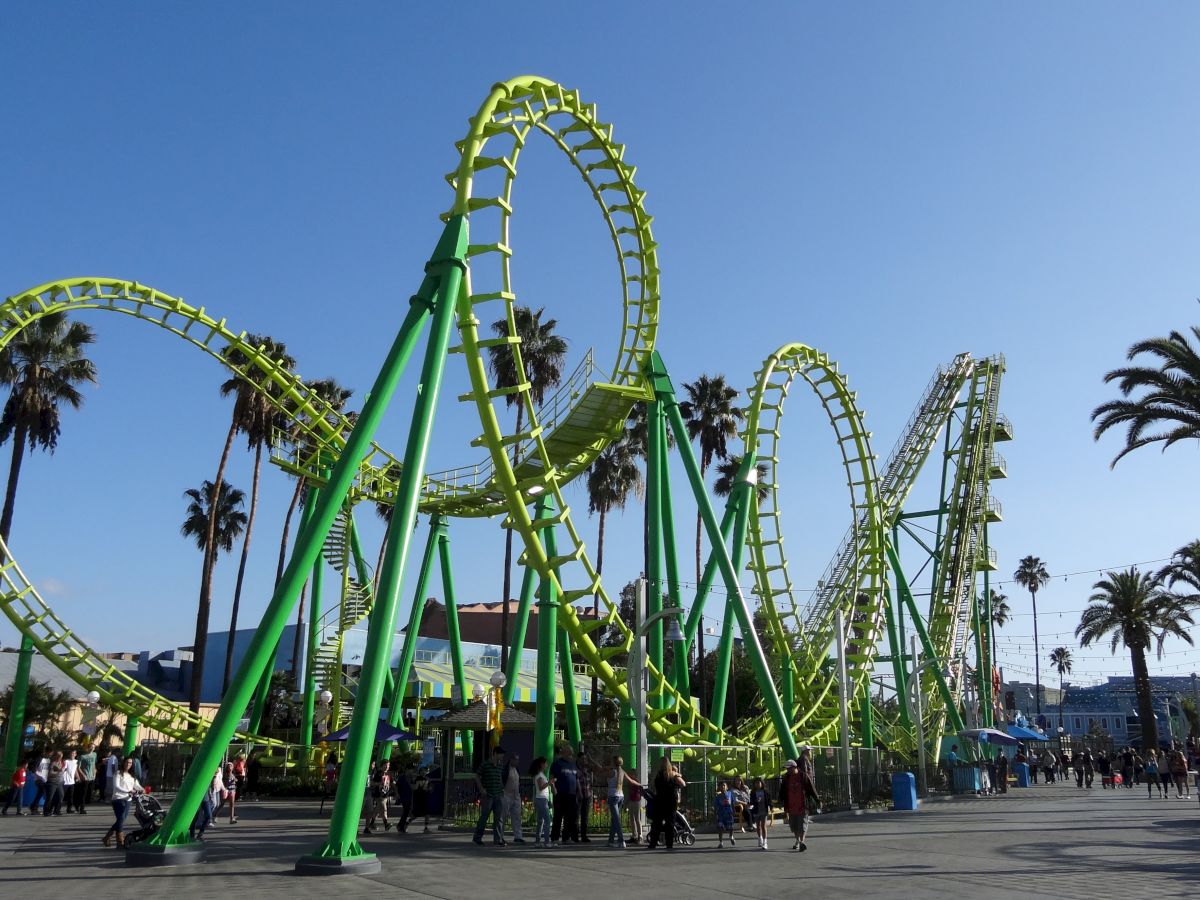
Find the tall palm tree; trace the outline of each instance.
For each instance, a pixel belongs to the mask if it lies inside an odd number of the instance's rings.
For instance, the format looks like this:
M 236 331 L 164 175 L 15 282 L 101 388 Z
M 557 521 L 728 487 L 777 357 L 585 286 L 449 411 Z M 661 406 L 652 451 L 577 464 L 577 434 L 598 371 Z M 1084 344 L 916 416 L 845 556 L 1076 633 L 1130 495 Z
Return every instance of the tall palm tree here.
M 1082 646 L 1086 647 L 1105 637 L 1110 637 L 1110 649 L 1113 654 L 1122 643 L 1130 652 L 1139 716 L 1142 727 L 1142 749 L 1158 747 L 1157 723 L 1154 714 L 1152 691 L 1146 656 L 1156 635 L 1173 635 L 1193 644 L 1185 626 L 1193 624 L 1190 613 L 1177 607 L 1161 589 L 1157 577 L 1132 567 L 1125 571 L 1109 572 L 1093 586 L 1095 590 L 1075 632 Z
M 1041 698 L 1040 687 L 1040 653 L 1038 635 L 1038 621 L 1036 601 L 1037 591 L 1049 581 L 1049 574 L 1042 560 L 1035 556 L 1030 555 L 1021 560 L 1013 576 L 1014 580 L 1030 591 L 1032 601 L 1035 662 L 1035 699 L 1037 715 L 1041 713 L 1040 702 Z
M 1161 441 L 1164 450 L 1182 440 L 1200 438 L 1200 357 L 1185 334 L 1172 330 L 1167 337 L 1156 337 L 1134 343 L 1127 352 L 1127 359 L 1131 362 L 1143 354 L 1151 358 L 1151 365 L 1132 365 L 1112 370 L 1104 376 L 1105 383 L 1117 382 L 1122 399 L 1105 402 L 1092 411 L 1092 420 L 1097 422 L 1093 436 L 1097 440 L 1108 430 L 1118 425 L 1127 425 L 1125 445 L 1112 460 L 1112 466 L 1133 450 Z M 1200 327 L 1191 326 L 1191 336 L 1200 340 Z M 1162 429 L 1147 435 L 1152 428 Z M 1135 391 L 1143 391 L 1139 396 L 1133 396 Z
M 21 467 L 26 447 L 31 451 L 39 448 L 54 453 L 61 433 L 61 406 L 77 409 L 84 403 L 79 385 L 98 382 L 96 366 L 84 355 L 86 346 L 94 342 L 94 333 L 86 324 L 68 321 L 65 313 L 59 312 L 38 319 L 19 332 L 0 352 L 0 384 L 10 387 L 11 391 L 0 416 L 0 445 L 11 438 L 13 442 L 11 462 L 3 509 L 0 515 L 0 539 L 7 543 L 10 537 Z
M 997 658 L 996 651 L 996 631 L 1006 625 L 1011 616 L 1011 609 L 1007 601 L 1007 595 L 995 589 L 991 589 L 991 625 L 990 629 L 991 635 L 991 658 L 994 662 Z
M 1060 677 L 1059 712 L 1059 728 L 1063 727 L 1064 718 L 1063 718 L 1065 694 L 1064 689 L 1064 679 L 1066 674 L 1070 674 L 1072 670 L 1072 653 L 1069 648 L 1061 646 L 1054 649 L 1049 656 L 1050 661 L 1057 671 Z
M 1191 542 L 1176 550 L 1170 562 L 1157 573 L 1157 579 L 1179 596 L 1200 599 L 1200 540 Z M 1184 592 L 1174 590 L 1181 583 L 1187 591 Z
M 679 405 L 691 441 L 698 441 L 700 450 L 700 470 L 703 477 L 714 460 L 724 460 L 728 456 L 727 441 L 737 435 L 738 423 L 745 420 L 744 412 L 734 404 L 739 392 L 728 386 L 723 375 L 710 376 L 702 374 L 694 381 L 683 385 L 688 398 Z M 702 517 L 697 509 L 696 522 L 695 564 L 697 583 L 701 577 Z
M 220 390 L 222 396 L 233 395 L 235 399 L 232 417 L 235 432 L 246 435 L 248 448 L 254 451 L 255 457 L 249 510 L 238 568 L 228 633 L 222 691 L 227 691 L 231 679 L 237 626 L 245 572 L 257 508 L 263 451 L 272 439 L 274 430 L 285 426 L 287 420 L 270 401 L 272 395 L 277 395 L 278 389 L 240 350 L 230 347 L 222 354 L 227 362 L 244 374 L 233 376 L 222 384 Z M 250 334 L 245 338 L 252 346 L 262 348 L 268 357 L 290 371 L 295 367 L 295 361 L 288 353 L 285 345 L 269 337 Z
M 322 401 L 330 407 L 329 419 L 332 425 L 335 415 L 344 413 L 345 405 L 353 394 L 353 390 L 344 387 L 333 378 L 304 381 L 305 385 L 313 394 L 317 400 Z M 297 506 L 305 497 L 308 489 L 307 478 L 301 477 L 298 481 L 286 514 L 280 547 L 275 583 L 277 586 L 284 572 L 291 519 Z M 302 636 L 306 601 L 307 581 L 302 588 L 297 608 L 296 626 L 293 635 L 293 650 L 292 654 L 293 674 L 296 682 L 300 683 Z M 303 429 L 297 426 L 296 433 L 302 456 L 308 455 L 304 445 L 308 439 L 303 434 Z M 354 413 L 345 413 L 346 418 L 354 418 Z
M 534 311 L 530 307 L 514 306 L 512 310 L 512 324 L 506 317 L 491 324 L 492 331 L 499 337 L 518 337 L 521 366 L 528 381 L 530 398 L 535 407 L 544 402 L 546 391 L 561 383 L 568 344 L 566 339 L 555 333 L 557 319 L 541 320 L 545 308 Z M 513 345 L 505 343 L 488 347 L 489 368 L 497 388 L 516 388 L 520 378 Z M 502 660 L 507 658 L 508 626 L 511 604 L 512 529 L 506 529 L 500 644 Z M 506 394 L 506 405 L 516 407 L 516 434 L 520 434 L 524 418 L 523 391 Z M 521 441 L 513 443 L 513 462 L 517 464 L 521 448 Z
M 599 576 L 603 571 L 605 527 L 607 514 L 614 509 L 624 509 L 631 494 L 640 494 L 642 489 L 642 476 L 629 445 L 623 438 L 609 444 L 597 457 L 588 470 L 586 484 L 589 497 L 589 513 L 599 515 L 596 561 L 596 571 Z M 593 672 L 589 710 L 592 732 L 596 730 L 598 705 L 597 700 L 598 685 L 596 676 Z M 593 600 L 598 610 L 599 595 Z
M 200 489 L 189 489 L 183 493 L 189 500 L 184 521 L 180 529 L 181 536 L 193 538 L 203 554 L 203 584 L 210 585 L 217 558 L 221 552 L 230 553 L 236 538 L 242 533 L 247 521 L 246 514 L 241 511 L 245 494 L 222 480 L 218 490 L 213 482 L 204 481 Z M 199 711 L 206 649 L 211 598 L 209 594 L 202 594 L 197 614 L 193 656 L 190 708 L 194 711 Z M 210 544 L 210 533 L 214 538 Z

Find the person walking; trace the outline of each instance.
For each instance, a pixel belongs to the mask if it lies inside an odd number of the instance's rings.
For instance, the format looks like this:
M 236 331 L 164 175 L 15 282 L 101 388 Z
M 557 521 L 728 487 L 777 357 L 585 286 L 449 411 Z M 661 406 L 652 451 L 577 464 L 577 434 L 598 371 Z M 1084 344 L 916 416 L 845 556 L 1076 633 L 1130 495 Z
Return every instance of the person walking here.
M 392 792 L 392 786 L 390 770 L 390 760 L 385 759 L 378 764 L 372 776 L 370 784 L 370 793 L 372 801 L 371 810 L 364 827 L 364 835 L 372 835 L 374 831 L 374 825 L 378 818 L 382 817 L 385 831 L 390 830 L 391 824 L 388 814 L 388 802 Z
M 1132 789 L 1134 780 L 1134 763 L 1135 755 L 1131 747 L 1125 747 L 1120 755 L 1121 765 L 1121 772 L 1124 785 L 1127 789 Z
M 424 767 L 420 767 L 417 772 L 417 776 L 413 786 L 413 809 L 412 820 L 418 817 L 423 817 L 423 833 L 428 834 L 432 832 L 429 826 L 429 804 L 430 782 L 428 770 Z
M 205 832 L 212 823 L 215 809 L 214 793 L 210 782 L 210 789 L 204 792 L 200 806 L 189 827 L 189 838 L 194 841 L 203 841 Z
M 731 847 L 737 847 L 733 832 L 734 823 L 733 802 L 733 792 L 729 789 L 727 781 L 719 781 L 714 802 L 718 840 L 718 849 L 724 849 L 724 833 L 728 833 Z
M 1169 752 L 1167 758 L 1170 775 L 1175 785 L 1178 799 L 1190 799 L 1190 786 L 1187 781 L 1188 767 L 1187 759 L 1176 744 Z
M 1046 749 L 1043 753 L 1041 759 L 1045 781 L 1046 784 L 1053 784 L 1056 780 L 1057 757 L 1050 749 Z
M 116 754 L 115 750 L 110 747 L 107 751 L 104 761 L 103 769 L 104 777 L 102 788 L 102 796 L 106 802 L 111 802 L 112 798 L 113 784 L 116 775 L 120 769 L 121 758 Z
M 564 744 L 559 751 L 559 756 L 551 766 L 550 771 L 553 795 L 553 817 L 551 835 L 551 842 L 561 845 L 568 843 L 579 843 L 577 788 L 579 773 L 573 754 L 573 750 L 569 744 Z
M 75 788 L 78 766 L 76 757 L 77 751 L 73 749 L 69 749 L 64 756 L 62 778 L 64 805 L 68 814 L 75 812 L 74 802 L 75 798 Z
M 628 795 L 627 802 L 630 824 L 630 837 L 629 842 L 637 846 L 643 842 L 643 823 L 642 812 L 645 804 L 644 795 L 644 786 L 632 783 Z
M 64 791 L 64 766 L 63 755 L 61 751 L 56 751 L 51 755 L 46 782 L 46 795 L 43 807 L 43 816 L 61 816 Z
M 409 768 L 399 773 L 393 780 L 393 791 L 399 811 L 399 815 L 396 825 L 397 834 L 406 833 L 409 822 L 414 818 L 413 809 L 413 802 L 414 794 L 412 770 L 410 766 Z
M 592 781 L 596 768 L 586 750 L 582 750 L 577 760 L 577 766 L 578 776 L 576 782 L 577 809 L 579 818 L 578 832 L 580 842 L 590 842 L 588 831 L 592 809 L 593 791 Z
M 806 835 L 810 819 L 808 801 L 812 801 L 815 807 L 818 802 L 817 792 L 806 770 L 795 761 L 789 759 L 785 765 L 785 773 L 781 782 L 779 803 L 788 817 L 789 826 L 794 836 L 793 851 L 803 851 L 807 850 Z
M 1106 789 L 1112 782 L 1111 774 L 1112 770 L 1111 766 L 1111 762 L 1107 757 L 1105 751 L 1099 751 L 1096 761 L 1096 768 L 1101 776 L 1102 784 L 1102 789 Z
M 535 828 L 535 848 L 547 849 L 553 846 L 551 842 L 551 785 L 550 780 L 547 776 L 547 761 L 545 757 L 538 757 L 533 760 L 529 771 L 533 781 L 534 799 L 536 819 Z
M 767 823 L 771 812 L 772 804 L 770 795 L 761 777 L 755 780 L 754 787 L 750 795 L 750 809 L 758 840 L 758 849 L 763 850 L 768 850 Z
M 1149 750 L 1144 763 L 1144 772 L 1147 791 L 1148 799 L 1152 799 L 1154 789 L 1157 788 L 1160 797 L 1163 797 L 1163 787 L 1160 779 L 1159 762 L 1156 751 Z
M 1084 749 L 1082 756 L 1082 762 L 1086 788 L 1090 790 L 1093 786 L 1095 771 L 1095 765 L 1090 749 Z
M 661 833 L 667 850 L 674 850 L 674 823 L 679 801 L 679 790 L 687 784 L 672 764 L 668 756 L 662 755 L 654 780 L 654 797 L 651 816 L 651 830 L 647 849 L 654 849 L 657 845 Z
M 499 745 L 492 749 L 490 757 L 484 760 L 475 772 L 475 782 L 479 793 L 480 813 L 474 832 L 473 841 L 476 845 L 482 845 L 484 832 L 489 816 L 493 818 L 493 844 L 500 846 L 506 845 L 502 832 L 503 759 L 504 751 Z
M 5 804 L 0 814 L 7 816 L 11 807 L 15 804 L 18 817 L 27 814 L 22 811 L 22 799 L 28 775 L 28 768 L 26 764 L 19 764 L 14 770 L 10 779 L 9 789 Z
M 118 847 L 124 847 L 123 825 L 128 814 L 132 796 L 143 789 L 132 775 L 132 759 L 126 759 L 112 780 L 112 806 L 115 818 L 114 823 L 106 833 L 102 840 L 103 846 L 111 846 L 114 835 Z
M 737 776 L 731 788 L 735 817 L 741 833 L 745 833 L 747 825 L 754 826 L 749 814 L 750 792 L 742 776 Z
M 51 755 L 49 751 L 44 750 L 39 753 L 37 763 L 33 771 L 35 784 L 35 793 L 29 808 L 30 814 L 35 814 L 40 803 L 44 814 L 48 785 L 48 780 L 51 761 Z
M 522 824 L 523 807 L 520 789 L 519 755 L 515 752 L 508 755 L 504 771 L 503 784 L 501 829 L 502 835 L 504 822 L 508 821 L 512 830 L 514 844 L 524 844 Z
M 1000 794 L 1007 794 L 1008 790 L 1008 785 L 1009 763 L 1007 756 L 1002 749 L 997 752 L 996 760 L 997 784 Z
M 90 744 L 85 744 L 83 753 L 79 755 L 76 782 L 74 803 L 77 814 L 87 814 L 87 806 L 91 804 L 92 799 L 93 785 L 96 775 L 96 769 L 97 759 L 95 751 Z
M 623 758 L 619 755 L 612 758 L 612 767 L 608 774 L 607 783 L 607 800 L 610 816 L 610 824 L 608 842 L 608 846 L 614 848 L 625 849 L 626 845 L 621 818 L 621 814 L 624 803 L 624 786 L 627 782 L 632 787 L 641 788 L 640 784 L 630 777 L 623 767 Z

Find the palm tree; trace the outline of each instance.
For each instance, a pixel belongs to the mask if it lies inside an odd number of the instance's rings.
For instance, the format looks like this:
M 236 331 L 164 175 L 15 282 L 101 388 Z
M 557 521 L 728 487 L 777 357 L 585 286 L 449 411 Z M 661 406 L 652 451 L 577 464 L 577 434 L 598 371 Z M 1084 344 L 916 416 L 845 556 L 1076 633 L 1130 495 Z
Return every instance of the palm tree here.
M 597 577 L 603 571 L 605 526 L 607 514 L 613 509 L 624 509 L 631 493 L 640 494 L 642 487 L 642 476 L 628 443 L 623 438 L 608 445 L 597 457 L 587 471 L 587 487 L 589 498 L 589 513 L 599 515 L 596 566 Z M 593 672 L 589 710 L 592 731 L 596 732 L 598 677 Z M 593 599 L 598 611 L 599 595 Z
M 1063 727 L 1063 718 L 1065 694 L 1064 689 L 1064 676 L 1072 672 L 1072 651 L 1066 647 L 1061 646 L 1054 649 L 1048 657 L 1060 676 L 1059 715 L 1059 728 Z
M 278 389 L 240 350 L 230 347 L 223 354 L 227 363 L 242 373 L 225 381 L 220 388 L 222 396 L 234 395 L 235 399 L 232 417 L 235 432 L 246 434 L 248 447 L 255 455 L 250 505 L 239 562 L 227 641 L 222 693 L 226 692 L 231 679 L 236 632 L 244 577 L 257 508 L 263 449 L 271 441 L 274 429 L 284 427 L 287 420 L 269 400 Z M 295 367 L 295 361 L 288 353 L 285 345 L 269 337 L 251 334 L 246 336 L 247 343 L 264 350 L 266 355 L 288 371 Z
M 1160 441 L 1165 449 L 1182 440 L 1200 438 L 1200 358 L 1185 335 L 1172 330 L 1167 337 L 1157 337 L 1134 343 L 1127 352 L 1127 359 L 1131 361 L 1144 354 L 1156 361 L 1158 365 L 1134 365 L 1111 370 L 1104 377 L 1105 383 L 1116 382 L 1123 398 L 1103 403 L 1092 411 L 1092 419 L 1097 422 L 1094 433 L 1096 441 L 1113 426 L 1128 425 L 1124 448 L 1112 459 L 1112 466 L 1133 450 Z M 1193 326 L 1190 330 L 1193 337 L 1200 339 L 1200 328 Z M 1147 435 L 1147 429 L 1161 426 L 1163 430 Z M 1131 400 L 1133 393 L 1143 389 L 1144 393 Z
M 303 382 L 317 401 L 327 404 L 331 411 L 327 416 L 332 425 L 336 416 L 343 413 L 346 404 L 353 394 L 353 390 L 344 387 L 334 379 L 328 378 Z M 308 488 L 307 479 L 301 476 L 298 481 L 286 514 L 277 566 L 275 583 L 277 586 L 284 572 L 291 519 L 297 506 L 305 497 Z M 302 637 L 307 587 L 307 581 L 302 588 L 297 608 L 296 626 L 294 631 L 292 660 L 294 680 L 300 683 Z M 306 458 L 311 452 L 311 448 L 306 449 L 304 445 L 308 440 L 304 435 L 303 429 L 298 426 L 295 433 L 301 448 L 300 455 Z M 353 418 L 354 413 L 345 413 L 346 418 Z
M 693 382 L 682 385 L 689 397 L 679 405 L 690 440 L 700 442 L 700 470 L 703 478 L 713 460 L 724 460 L 728 457 L 727 440 L 737 435 L 738 423 L 744 420 L 744 412 L 733 403 L 739 393 L 727 385 L 723 375 L 710 376 L 702 374 Z M 701 578 L 702 517 L 697 509 L 695 554 L 696 582 Z
M 1181 583 L 1188 589 L 1186 594 L 1175 592 L 1178 596 L 1200 600 L 1200 540 L 1191 542 L 1176 550 L 1170 562 L 1157 573 L 1158 580 L 1174 591 L 1175 587 Z
M 21 466 L 27 444 L 30 451 L 40 448 L 53 453 L 61 433 L 60 404 L 76 410 L 84 403 L 78 385 L 97 382 L 97 368 L 84 354 L 85 348 L 94 341 L 94 333 L 86 324 L 69 321 L 62 311 L 37 319 L 19 332 L 0 352 L 0 383 L 12 388 L 0 418 L 0 444 L 12 438 L 13 447 L 3 511 L 0 515 L 0 538 L 7 544 L 10 537 Z
M 991 660 L 996 661 L 996 630 L 1005 626 L 1011 616 L 1011 609 L 1007 601 L 1007 596 L 999 591 L 991 588 L 991 637 L 992 647 Z
M 1133 567 L 1123 572 L 1109 572 L 1093 586 L 1095 590 L 1075 632 L 1082 646 L 1086 647 L 1105 637 L 1111 637 L 1110 649 L 1113 654 L 1122 643 L 1130 652 L 1139 716 L 1142 726 L 1142 749 L 1158 747 L 1157 723 L 1155 718 L 1151 685 L 1146 658 L 1146 654 L 1157 633 L 1160 643 L 1164 635 L 1174 635 L 1192 644 L 1192 639 L 1184 626 L 1193 624 L 1189 611 L 1179 609 L 1161 589 L 1158 578 Z
M 512 310 L 512 326 L 507 318 L 492 323 L 492 331 L 499 337 L 519 337 L 520 368 L 512 345 L 505 343 L 488 347 L 489 366 L 496 388 L 516 388 L 520 382 L 522 369 L 528 382 L 530 399 L 536 407 L 544 402 L 546 391 L 561 383 L 567 348 L 567 340 L 554 332 L 558 321 L 552 318 L 542 323 L 543 308 L 533 311 L 530 307 L 514 306 Z M 507 658 L 508 624 L 511 606 L 512 529 L 506 529 L 500 644 L 502 660 Z M 516 426 L 514 434 L 521 434 L 524 413 L 523 392 L 516 391 L 506 395 L 506 405 L 516 407 Z M 518 439 L 513 445 L 514 467 L 518 461 L 522 442 Z
M 222 480 L 218 490 L 212 482 L 204 481 L 200 489 L 189 489 L 183 493 L 189 500 L 184 521 L 180 528 L 181 536 L 193 538 L 204 555 L 202 584 L 209 587 L 219 552 L 231 553 L 235 539 L 243 532 L 248 517 L 241 511 L 245 494 Z M 206 650 L 211 594 L 205 591 L 201 596 L 197 614 L 193 656 L 190 708 L 194 711 L 199 710 Z
M 1037 591 L 1049 581 L 1049 574 L 1041 558 L 1030 555 L 1022 559 L 1013 575 L 1014 580 L 1030 591 L 1032 604 L 1035 660 L 1035 699 L 1037 715 L 1041 714 L 1040 703 L 1041 698 L 1040 671 L 1040 653 L 1038 637 L 1038 628 L 1036 598 Z

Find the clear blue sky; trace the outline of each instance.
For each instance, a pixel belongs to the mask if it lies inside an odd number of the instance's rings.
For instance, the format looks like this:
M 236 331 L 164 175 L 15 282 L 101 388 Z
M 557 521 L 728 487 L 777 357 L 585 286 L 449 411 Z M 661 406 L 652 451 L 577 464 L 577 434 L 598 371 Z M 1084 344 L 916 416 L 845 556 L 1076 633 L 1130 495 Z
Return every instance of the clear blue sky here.
M 843 363 L 885 456 L 934 367 L 960 351 L 1007 354 L 1003 406 L 1016 425 L 1007 481 L 996 486 L 1006 520 L 992 531 L 1004 574 L 1033 552 L 1057 575 L 1162 558 L 1196 536 L 1195 447 L 1139 454 L 1108 470 L 1118 440 L 1092 443 L 1088 411 L 1112 394 L 1100 381 L 1131 341 L 1197 321 L 1198 10 L 1186 4 L 803 5 L 613 4 L 574 17 L 560 4 L 521 3 L 509 18 L 487 5 L 164 3 L 9 4 L 4 15 L 6 139 L 0 152 L 0 267 L 6 295 L 57 277 L 99 274 L 137 279 L 286 342 L 306 377 L 336 376 L 360 396 L 372 379 L 437 235 L 456 141 L 492 82 L 531 71 L 582 89 L 627 144 L 661 245 L 664 297 L 661 348 L 678 381 L 718 371 L 743 387 L 761 358 L 785 340 L 812 343 Z M 178 535 L 185 489 L 213 476 L 229 414 L 216 365 L 165 334 L 94 313 L 101 384 L 67 422 L 57 455 L 34 455 L 24 470 L 12 544 L 20 561 L 67 621 L 99 649 L 159 648 L 190 643 L 201 556 Z M 590 345 L 606 358 L 615 325 L 614 272 L 601 221 L 568 164 L 543 145 L 523 157 L 513 228 L 520 301 L 549 309 L 572 342 L 572 365 Z M 785 425 L 787 538 L 802 586 L 817 578 L 848 524 L 833 447 L 816 412 L 796 394 Z M 501 538 L 495 523 L 455 525 L 460 600 L 500 600 Z M 266 473 L 243 622 L 266 604 L 290 482 L 276 470 Z M 1043 653 L 1068 639 L 1095 577 L 1056 578 L 1043 592 Z M 471 461 L 477 424 L 453 398 L 466 378 L 454 357 L 436 447 L 440 467 Z M 606 570 L 614 590 L 640 570 L 640 530 L 633 512 L 611 530 Z M 1019 614 L 1001 644 L 1010 675 L 1032 670 L 1031 620 Z M 1126 659 L 1096 648 L 1076 654 L 1082 679 L 1128 671 Z M 220 562 L 212 626 L 227 620 L 235 561 Z M 1200 664 L 1198 654 L 1172 652 L 1160 671 L 1186 673 Z M 238 449 L 229 479 L 248 488 L 251 457 Z M 381 438 L 400 448 L 406 415 L 398 408 Z M 370 545 L 379 539 L 373 512 L 361 510 Z M 1029 609 L 1016 589 L 1008 591 L 1018 614 Z

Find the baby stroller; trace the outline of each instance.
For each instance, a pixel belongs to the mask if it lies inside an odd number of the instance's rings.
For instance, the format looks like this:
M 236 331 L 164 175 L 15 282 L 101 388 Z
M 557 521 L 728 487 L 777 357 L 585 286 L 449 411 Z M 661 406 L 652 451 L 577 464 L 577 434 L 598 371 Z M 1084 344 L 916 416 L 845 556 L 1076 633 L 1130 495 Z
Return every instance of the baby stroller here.
M 680 809 L 676 808 L 672 823 L 674 835 L 674 842 L 686 846 L 694 846 L 696 839 L 696 834 L 685 815 Z M 651 789 L 643 789 L 643 794 L 646 800 L 647 815 L 652 819 L 654 815 L 655 794 Z
M 155 834 L 161 825 L 165 817 L 165 811 L 159 800 L 147 791 L 148 792 L 131 795 L 131 808 L 139 827 L 128 834 L 125 839 L 126 845 L 143 841 Z

